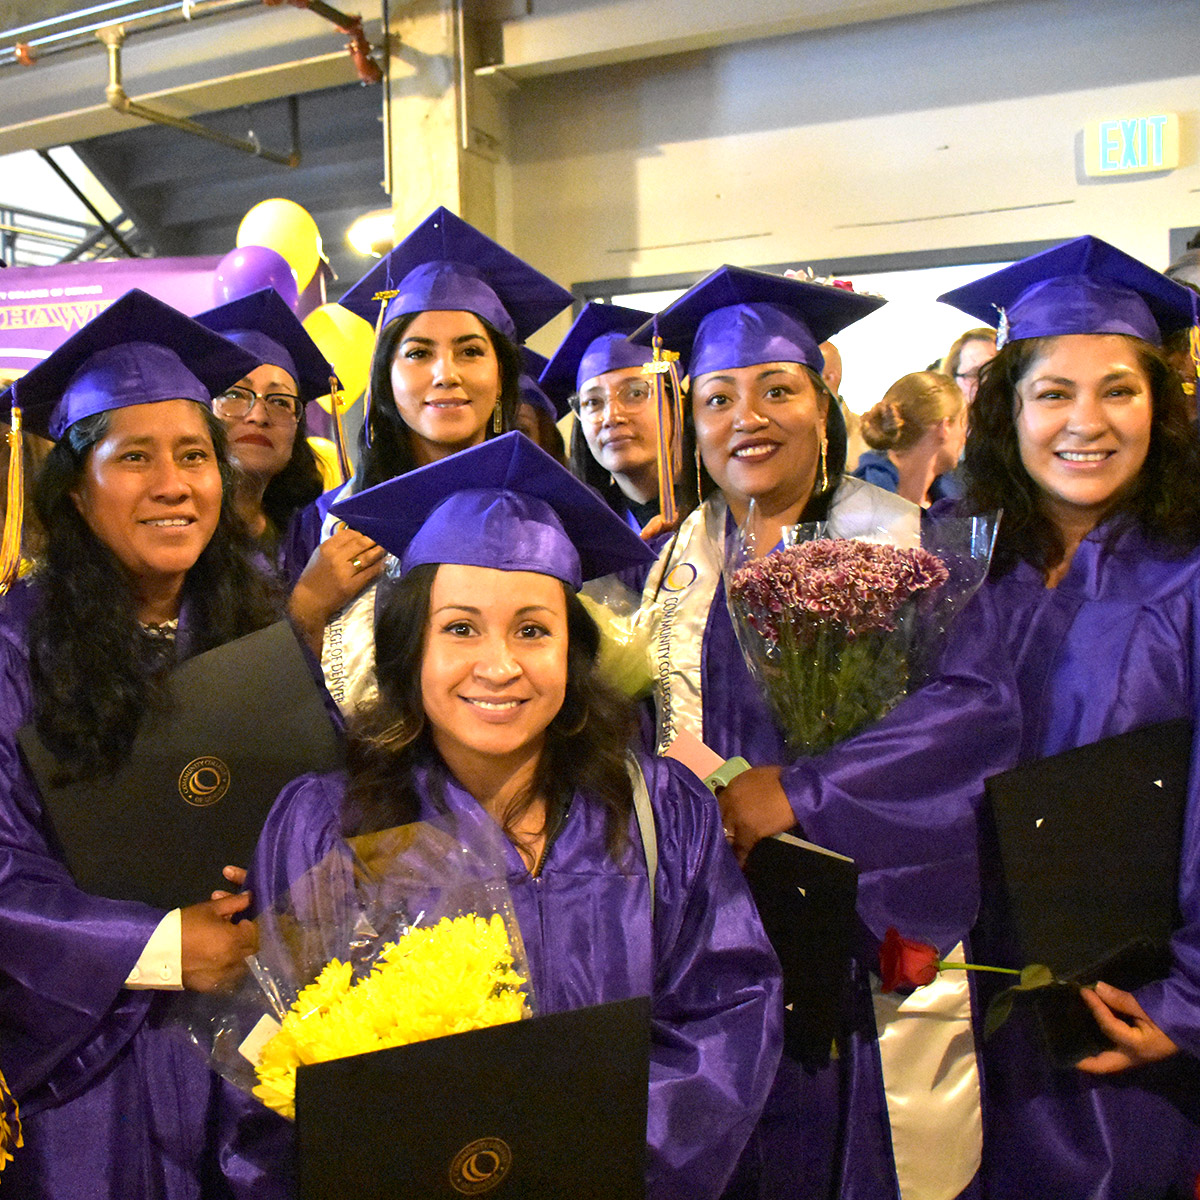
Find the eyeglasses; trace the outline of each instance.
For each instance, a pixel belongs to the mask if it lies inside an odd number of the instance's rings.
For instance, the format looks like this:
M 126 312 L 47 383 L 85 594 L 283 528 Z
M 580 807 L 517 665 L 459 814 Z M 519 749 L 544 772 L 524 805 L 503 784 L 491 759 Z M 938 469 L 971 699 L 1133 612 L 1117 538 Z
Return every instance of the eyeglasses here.
M 650 384 L 637 379 L 610 391 L 591 391 L 577 396 L 574 400 L 574 405 L 580 418 L 595 421 L 601 420 L 606 409 L 618 403 L 624 412 L 636 412 L 641 410 L 651 398 Z
M 268 415 L 273 419 L 297 421 L 300 402 L 299 396 L 281 392 L 257 393 L 245 387 L 235 386 L 214 398 L 214 411 L 219 418 L 240 419 L 248 415 L 257 401 L 261 400 Z

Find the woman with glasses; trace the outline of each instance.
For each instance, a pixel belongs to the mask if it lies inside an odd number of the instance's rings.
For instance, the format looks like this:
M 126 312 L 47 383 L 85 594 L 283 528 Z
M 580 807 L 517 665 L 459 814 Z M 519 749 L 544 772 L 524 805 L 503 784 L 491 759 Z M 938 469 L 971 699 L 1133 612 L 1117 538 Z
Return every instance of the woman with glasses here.
M 979 385 L 981 371 L 997 354 L 996 333 L 994 329 L 985 326 L 970 329 L 959 336 L 952 345 L 943 362 L 943 373 L 954 379 L 962 391 L 967 407 L 972 403 Z
M 305 405 L 330 391 L 334 371 L 288 306 L 273 289 L 266 288 L 201 314 L 196 320 L 259 358 L 260 365 L 214 399 L 214 412 L 227 428 L 230 458 L 240 470 L 234 501 L 235 508 L 271 563 L 276 561 L 281 539 L 296 512 L 316 499 L 325 488 L 319 462 L 306 436 Z
M 651 314 L 615 305 L 588 302 L 541 375 L 541 382 L 554 398 L 567 398 L 577 418 L 572 432 L 569 464 L 573 474 L 599 491 L 608 503 L 637 532 L 651 535 L 661 530 L 658 473 L 658 416 L 651 377 L 642 368 L 654 358 L 652 349 L 632 344 L 626 337 L 650 318 Z

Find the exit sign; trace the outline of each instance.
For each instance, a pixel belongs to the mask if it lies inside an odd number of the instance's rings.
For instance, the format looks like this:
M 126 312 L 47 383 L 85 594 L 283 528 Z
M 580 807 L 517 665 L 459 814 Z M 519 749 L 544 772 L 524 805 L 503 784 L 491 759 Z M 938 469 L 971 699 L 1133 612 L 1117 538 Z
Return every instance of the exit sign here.
M 1179 165 L 1179 114 L 1169 113 L 1092 122 L 1085 130 L 1085 169 L 1088 176 L 1117 176 L 1173 169 Z

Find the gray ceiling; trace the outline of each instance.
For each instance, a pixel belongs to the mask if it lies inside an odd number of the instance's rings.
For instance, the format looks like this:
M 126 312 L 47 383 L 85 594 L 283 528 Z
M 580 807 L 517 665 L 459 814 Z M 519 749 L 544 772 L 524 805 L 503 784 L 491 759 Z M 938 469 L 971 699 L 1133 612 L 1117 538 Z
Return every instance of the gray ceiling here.
M 291 148 L 291 105 L 296 106 L 301 164 L 293 169 L 164 126 L 148 125 L 75 143 L 74 149 L 114 197 L 158 256 L 222 254 L 234 248 L 237 226 L 247 210 L 261 200 L 283 195 L 309 210 L 325 237 L 325 249 L 341 282 L 330 291 L 339 295 L 369 264 L 344 243 L 344 232 L 354 217 L 389 204 L 382 186 L 383 146 L 380 122 L 381 88 L 352 84 L 202 115 L 197 122 L 243 139 L 251 130 L 265 149 L 286 152 Z

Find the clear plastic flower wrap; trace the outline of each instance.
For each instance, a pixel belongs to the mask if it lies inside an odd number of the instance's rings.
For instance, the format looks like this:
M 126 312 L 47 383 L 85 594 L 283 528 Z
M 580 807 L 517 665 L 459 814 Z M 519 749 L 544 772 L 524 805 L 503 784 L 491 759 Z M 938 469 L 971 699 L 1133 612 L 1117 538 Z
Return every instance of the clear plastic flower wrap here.
M 925 520 L 907 530 L 901 526 L 860 529 L 853 537 L 836 536 L 824 522 L 786 527 L 780 547 L 755 559 L 753 532 L 756 516 L 752 506 L 745 525 L 728 542 L 724 569 L 728 604 L 743 656 L 777 717 L 793 754 L 819 754 L 888 712 L 912 688 L 921 685 L 935 667 L 951 622 L 981 584 L 989 568 L 999 515 Z
M 282 896 L 261 896 L 258 954 L 247 960 L 247 972 L 233 988 L 216 994 L 183 993 L 177 1000 L 176 1018 L 220 1074 L 285 1116 L 293 1117 L 296 1067 L 521 1019 L 534 1013 L 526 956 L 506 882 L 503 847 L 475 828 L 461 841 L 454 829 L 423 821 L 348 840 L 299 877 Z
M 641 607 L 641 595 L 618 577 L 611 575 L 587 582 L 578 596 L 598 626 L 601 634 L 599 669 L 602 676 L 610 685 L 631 698 L 638 699 L 650 693 L 653 682 L 650 649 L 651 625 Z

